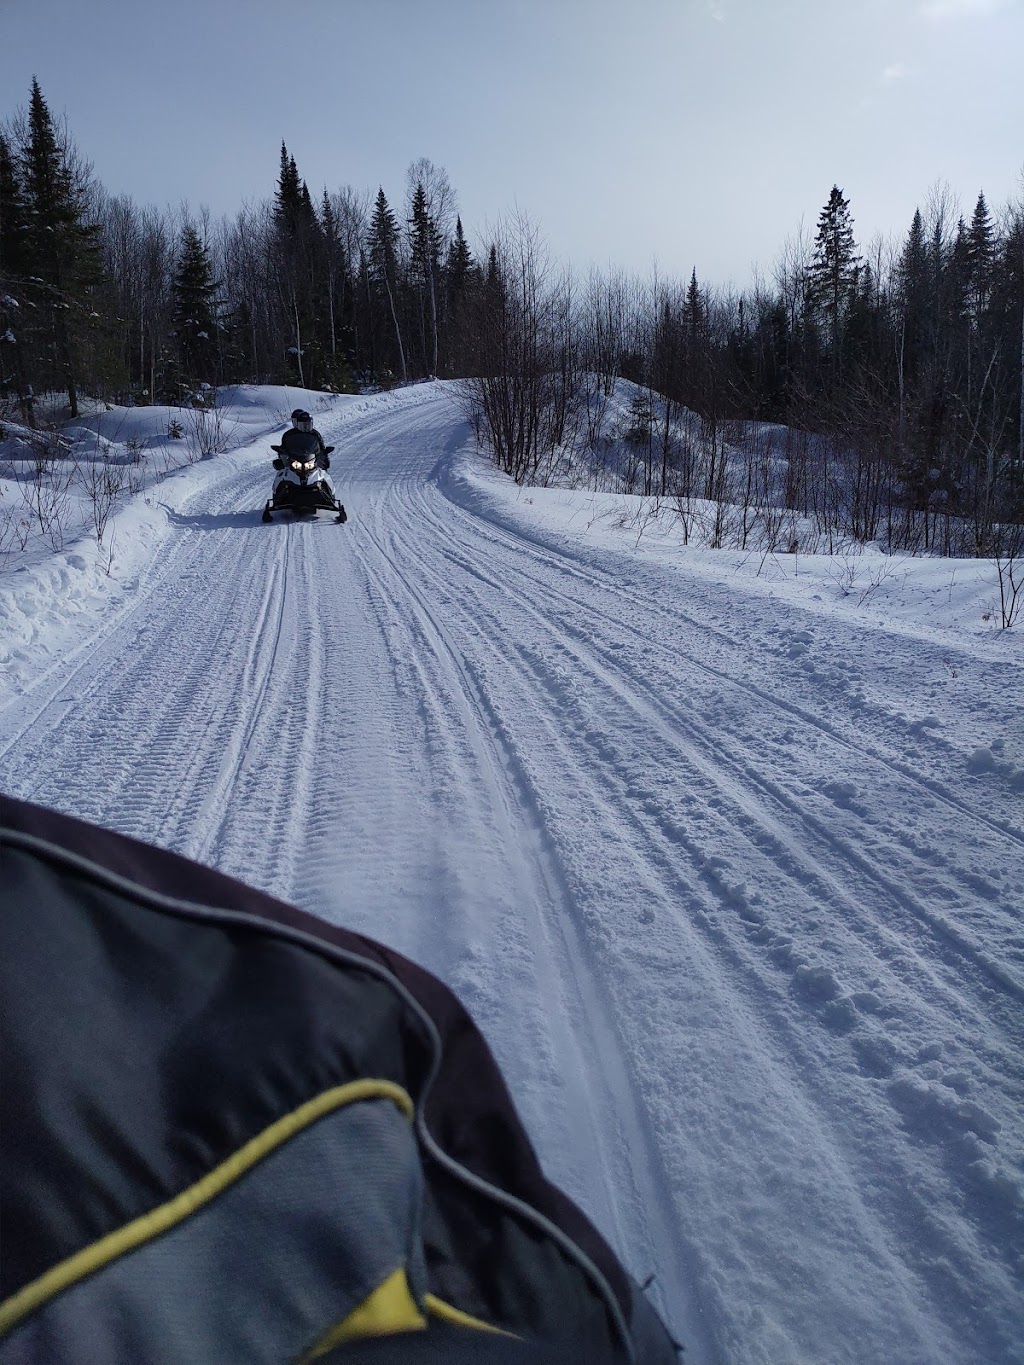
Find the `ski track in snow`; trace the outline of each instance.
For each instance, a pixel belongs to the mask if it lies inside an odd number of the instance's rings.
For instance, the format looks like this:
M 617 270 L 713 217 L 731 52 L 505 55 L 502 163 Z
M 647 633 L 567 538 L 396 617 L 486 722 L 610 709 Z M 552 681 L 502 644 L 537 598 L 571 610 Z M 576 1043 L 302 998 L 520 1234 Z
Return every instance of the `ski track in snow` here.
M 1024 1030 L 1024 792 L 1012 762 L 977 775 L 959 737 L 978 708 L 1012 729 L 1020 672 L 1006 663 L 957 660 L 966 678 L 950 697 L 942 648 L 819 617 L 664 567 L 530 530 L 526 510 L 477 491 L 456 471 L 467 430 L 443 386 L 425 386 L 404 400 L 324 419 L 350 522 L 262 526 L 257 516 L 269 476 L 263 447 L 177 508 L 159 557 L 97 630 L 0 707 L 0 782 L 5 790 L 178 850 L 396 947 L 449 981 L 485 1028 L 549 1173 L 585 1208 L 650 1292 L 695 1365 L 711 1362 L 1006 1362 L 1022 1359 L 1024 1238 L 1021 1197 Z M 954 724 L 913 722 L 906 695 L 944 705 Z

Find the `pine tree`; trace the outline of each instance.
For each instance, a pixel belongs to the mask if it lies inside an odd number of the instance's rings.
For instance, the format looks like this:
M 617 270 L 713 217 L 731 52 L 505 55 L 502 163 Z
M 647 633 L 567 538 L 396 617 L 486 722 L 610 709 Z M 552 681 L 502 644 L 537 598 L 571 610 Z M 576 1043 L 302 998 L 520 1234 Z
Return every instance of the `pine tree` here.
M 295 160 L 282 141 L 279 176 L 274 205 L 275 240 L 273 244 L 276 265 L 275 278 L 279 316 L 292 341 L 286 351 L 295 368 L 294 378 L 303 386 L 315 386 L 323 352 L 318 333 L 322 332 L 319 308 L 322 297 L 322 283 L 318 269 L 322 256 L 321 230 L 307 185 L 299 176 Z
M 22 273 L 21 264 L 26 228 L 26 208 L 18 174 L 18 169 L 8 141 L 0 133 L 0 277 L 11 277 Z
M 0 394 L 15 393 L 21 405 L 23 418 L 29 426 L 35 424 L 31 396 L 25 377 L 25 360 L 21 339 L 22 331 L 21 304 L 15 294 L 23 293 L 18 281 L 25 228 L 25 210 L 15 162 L 7 140 L 0 134 Z
M 908 438 L 907 419 L 908 405 L 925 358 L 925 351 L 931 269 L 929 246 L 926 239 L 922 216 L 919 209 L 914 214 L 906 241 L 898 259 L 895 274 L 894 356 L 896 364 L 897 418 L 897 458 L 903 460 Z
M 504 306 L 506 298 L 506 287 L 498 257 L 497 244 L 491 243 L 488 254 L 488 262 L 484 282 L 485 293 L 492 303 Z
M 323 250 L 323 270 L 326 286 L 324 297 L 327 307 L 326 328 L 327 352 L 324 362 L 324 370 L 328 385 L 339 392 L 356 392 L 356 386 L 348 359 L 338 345 L 339 335 L 344 317 L 348 282 L 348 265 L 339 230 L 338 218 L 326 188 L 323 192 L 319 217 L 320 238 Z
M 457 216 L 454 236 L 448 247 L 444 269 L 445 299 L 445 351 L 444 372 L 449 375 L 466 375 L 469 371 L 472 343 L 470 335 L 474 284 L 479 280 L 479 274 L 464 234 L 461 218 Z
M 900 293 L 905 301 L 918 298 L 923 295 L 927 288 L 928 278 L 928 251 L 920 209 L 915 211 L 908 234 L 907 240 L 901 253 L 897 270 L 897 280 Z
M 467 288 L 474 266 L 473 258 L 464 234 L 461 217 L 457 217 L 454 236 L 448 248 L 445 266 L 445 275 L 449 293 L 453 295 L 459 295 Z
M 704 331 L 705 321 L 705 310 L 696 272 L 693 266 L 687 290 L 684 314 L 687 328 L 691 336 L 692 342 L 695 346 Z
M 389 206 L 383 188 L 379 188 L 372 214 L 367 243 L 368 274 L 387 301 L 394 331 L 401 379 L 406 383 L 408 375 L 405 352 L 396 305 L 398 278 L 398 258 L 399 232 L 397 220 Z
M 215 296 L 218 287 L 206 245 L 193 225 L 186 223 L 181 233 L 178 257 L 173 282 L 174 327 L 177 345 L 180 378 L 183 385 L 192 389 L 199 380 L 210 382 L 215 378 L 218 325 L 216 314 Z
M 78 417 L 77 378 L 78 351 L 92 312 L 86 296 L 101 280 L 99 227 L 87 221 L 84 198 L 71 167 L 66 146 L 59 140 L 37 80 L 33 80 L 30 102 L 27 139 L 18 156 L 27 218 L 21 259 L 24 272 L 40 282 L 38 307 L 49 334 L 51 350 L 68 397 L 72 417 Z
M 827 203 L 819 216 L 812 259 L 807 278 L 807 298 L 810 309 L 824 313 L 833 347 L 837 349 L 841 341 L 843 319 L 853 299 L 860 263 L 857 253 L 849 205 L 838 186 L 834 185 Z
M 694 266 L 692 270 L 682 311 L 681 326 L 681 356 L 682 376 L 679 395 L 682 402 L 693 410 L 704 415 L 708 408 L 709 342 L 707 309 Z
M 967 256 L 969 272 L 969 291 L 972 316 L 977 322 L 986 307 L 991 289 L 996 253 L 995 234 L 983 191 L 978 197 L 967 236 Z
M 960 216 L 952 246 L 942 260 L 942 274 L 944 287 L 940 293 L 940 298 L 944 300 L 947 308 L 947 324 L 953 327 L 959 336 L 962 332 L 961 324 L 969 317 L 973 268 L 970 235 L 964 219 Z
M 294 157 L 289 155 L 285 144 L 282 140 L 281 148 L 279 177 L 275 195 L 275 221 L 278 227 L 290 235 L 294 235 L 298 228 L 302 210 L 302 197 L 300 181 Z
M 418 182 L 414 192 L 409 223 L 411 259 L 413 277 L 421 292 L 420 322 L 425 367 L 430 374 L 437 374 L 438 337 L 437 279 L 443 242 L 428 209 L 426 192 L 422 182 Z
M 989 306 L 993 333 L 997 328 L 1006 362 L 1003 371 L 1007 393 L 1008 430 L 1016 432 L 1007 443 L 1012 456 L 1009 472 L 1013 502 L 1011 517 L 1019 524 L 1024 524 L 1024 209 L 1018 207 L 1010 216 L 998 245 L 993 271 L 993 285 Z

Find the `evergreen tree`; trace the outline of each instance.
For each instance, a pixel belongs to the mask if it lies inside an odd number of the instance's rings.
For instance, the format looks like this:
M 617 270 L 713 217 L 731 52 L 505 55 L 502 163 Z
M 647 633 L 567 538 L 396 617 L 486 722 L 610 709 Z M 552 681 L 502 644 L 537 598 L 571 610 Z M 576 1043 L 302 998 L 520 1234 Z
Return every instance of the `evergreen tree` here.
M 485 279 L 485 285 L 489 293 L 497 295 L 504 295 L 504 284 L 498 259 L 497 246 L 493 242 L 489 248 L 487 269 Z
M 0 277 L 10 277 L 22 273 L 21 261 L 26 230 L 26 208 L 14 156 L 6 138 L 0 133 Z
M 322 257 L 321 230 L 306 183 L 300 179 L 295 161 L 282 141 L 279 176 L 274 205 L 275 240 L 272 247 L 275 263 L 274 284 L 281 323 L 291 339 L 286 351 L 294 368 L 293 378 L 302 386 L 314 386 L 323 377 L 317 373 L 322 366 L 323 348 L 320 333 L 326 330 L 321 324 L 322 281 L 318 267 Z
M 489 246 L 487 267 L 484 279 L 483 295 L 489 310 L 504 311 L 508 301 L 508 291 L 505 277 L 499 257 L 496 242 Z
M 430 374 L 437 374 L 438 334 L 437 282 L 443 244 L 441 236 L 429 212 L 425 187 L 418 181 L 413 196 L 409 225 L 412 274 L 421 296 L 419 315 L 424 368 Z
M 399 227 L 382 189 L 379 188 L 372 214 L 367 243 L 367 254 L 369 277 L 375 284 L 379 293 L 386 299 L 393 328 L 401 380 L 406 383 L 408 375 L 405 351 L 397 309 Z
M 23 294 L 18 277 L 21 270 L 21 261 L 25 230 L 25 208 L 15 161 L 7 140 L 0 134 L 0 394 L 14 392 L 20 403 L 24 420 L 30 425 L 34 424 L 31 396 L 25 375 L 25 358 L 22 343 L 22 306 L 15 294 Z
M 302 211 L 302 195 L 300 181 L 294 157 L 289 155 L 285 144 L 282 140 L 281 148 L 279 177 L 275 195 L 275 220 L 279 228 L 289 235 L 294 235 L 298 228 Z
M 970 305 L 973 318 L 977 322 L 986 307 L 991 289 L 996 250 L 995 234 L 983 191 L 978 197 L 967 236 L 967 252 Z
M 932 275 L 929 250 L 920 209 L 915 211 L 907 238 L 897 263 L 894 284 L 894 349 L 897 402 L 896 427 L 897 460 L 907 467 L 907 450 L 909 439 L 908 416 L 915 399 L 919 376 L 925 364 L 930 279 Z
M 69 163 L 67 147 L 59 140 L 37 80 L 33 80 L 30 102 L 27 141 L 18 155 L 27 218 L 21 260 L 24 272 L 40 282 L 37 305 L 47 332 L 55 369 L 67 391 L 72 418 L 78 416 L 77 381 L 78 354 L 93 311 L 86 301 L 89 290 L 101 281 L 99 227 L 87 221 L 84 194 Z
M 945 327 L 953 330 L 958 340 L 956 350 L 961 351 L 968 341 L 966 324 L 970 317 L 972 288 L 973 268 L 970 235 L 964 219 L 960 216 L 952 246 L 945 255 L 940 273 L 939 301 L 945 308 Z
M 907 240 L 900 255 L 897 271 L 897 288 L 905 309 L 916 311 L 924 302 L 928 287 L 929 271 L 929 258 L 922 217 L 919 209 L 915 210 Z
M 319 218 L 320 237 L 323 253 L 323 267 L 326 284 L 324 297 L 326 305 L 326 352 L 324 360 L 324 370 L 329 386 L 340 392 L 356 392 L 356 386 L 348 358 L 339 346 L 339 333 L 343 330 L 348 290 L 348 264 L 340 233 L 337 215 L 326 188 L 323 193 Z
M 694 266 L 689 282 L 682 311 L 682 353 L 681 360 L 683 376 L 679 395 L 682 402 L 694 411 L 704 415 L 707 411 L 709 399 L 708 386 L 708 324 L 707 311 Z
M 474 285 L 479 281 L 479 274 L 464 234 L 461 218 L 457 216 L 453 240 L 449 243 L 444 268 L 445 298 L 445 329 L 446 341 L 444 371 L 447 375 L 468 375 L 471 365 L 472 334 L 471 325 Z
M 178 257 L 173 280 L 173 312 L 180 378 L 183 385 L 192 388 L 199 381 L 212 382 L 216 377 L 216 365 L 218 324 L 216 314 L 215 295 L 218 287 L 206 245 L 193 225 L 186 223 L 181 233 Z
M 445 266 L 445 276 L 449 293 L 456 296 L 462 293 L 468 286 L 474 267 L 473 257 L 464 234 L 461 217 L 457 217 L 454 236 L 448 247 Z
M 998 248 L 993 273 L 993 288 L 990 307 L 1007 361 L 1005 368 L 1009 413 L 1008 430 L 1014 434 L 1008 444 L 1011 458 L 1010 473 L 1014 520 L 1024 525 L 1024 212 L 1019 207 L 1011 217 Z
M 684 318 L 694 346 L 703 334 L 705 323 L 705 309 L 696 273 L 695 266 L 691 273 L 691 277 L 688 285 L 684 310 Z
M 807 301 L 812 311 L 820 311 L 825 317 L 833 346 L 838 347 L 841 340 L 842 324 L 853 297 L 860 261 L 857 255 L 849 204 L 838 187 L 834 185 L 827 203 L 819 216 L 816 236 L 807 281 Z

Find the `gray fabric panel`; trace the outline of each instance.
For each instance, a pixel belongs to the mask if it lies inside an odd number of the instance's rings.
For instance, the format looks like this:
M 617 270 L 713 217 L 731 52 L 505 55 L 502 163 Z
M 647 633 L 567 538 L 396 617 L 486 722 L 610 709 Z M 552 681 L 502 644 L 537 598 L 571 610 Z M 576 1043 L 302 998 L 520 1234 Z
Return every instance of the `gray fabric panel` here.
M 339 1109 L 305 1130 L 180 1225 L 58 1296 L 0 1344 L 2 1365 L 72 1362 L 79 1365 L 137 1362 L 200 1365 L 277 1365 L 296 1359 L 400 1265 L 407 1264 L 416 1293 L 426 1283 L 420 1244 L 421 1171 L 415 1137 L 407 1121 L 389 1100 L 373 1100 Z

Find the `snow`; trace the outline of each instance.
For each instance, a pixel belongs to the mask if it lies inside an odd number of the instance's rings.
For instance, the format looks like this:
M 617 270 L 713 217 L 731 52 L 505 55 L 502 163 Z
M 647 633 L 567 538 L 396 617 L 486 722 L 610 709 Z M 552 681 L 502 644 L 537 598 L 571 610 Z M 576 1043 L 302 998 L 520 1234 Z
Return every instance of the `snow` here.
M 1024 1330 L 1024 921 L 1024 727 L 1021 722 L 1022 627 L 1001 631 L 992 564 L 855 555 L 759 555 L 682 545 L 672 517 L 635 498 L 558 489 L 518 489 L 481 461 L 449 386 L 435 383 L 357 399 L 248 389 L 219 394 L 231 450 L 154 480 L 113 514 L 101 544 L 84 535 L 56 553 L 38 544 L 0 566 L 0 786 L 198 858 L 408 953 L 455 987 L 490 1039 L 548 1172 L 586 1209 L 650 1293 L 695 1365 L 711 1362 L 1008 1362 L 1020 1359 Z M 268 436 L 301 400 L 336 451 L 331 465 L 351 520 L 262 527 L 258 514 L 270 482 Z M 167 410 L 141 409 L 79 420 L 112 458 L 133 438 L 167 449 Z

